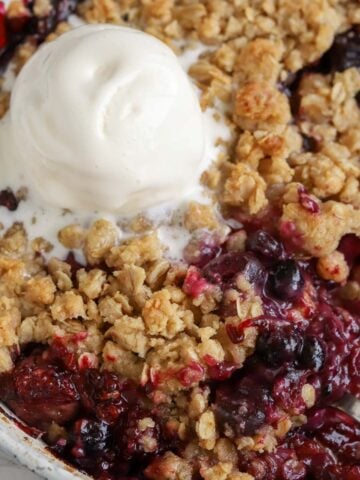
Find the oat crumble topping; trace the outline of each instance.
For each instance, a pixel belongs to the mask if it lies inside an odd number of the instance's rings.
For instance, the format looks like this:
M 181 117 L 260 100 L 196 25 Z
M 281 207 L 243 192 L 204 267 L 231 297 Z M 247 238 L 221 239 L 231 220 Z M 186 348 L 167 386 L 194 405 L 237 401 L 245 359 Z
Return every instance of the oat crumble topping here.
M 314 407 L 318 393 L 310 382 L 300 385 L 301 408 L 282 406 L 276 426 L 262 425 L 254 431 L 239 431 L 218 412 L 207 383 L 214 380 L 214 365 L 222 365 L 238 371 L 255 351 L 260 331 L 254 320 L 264 317 L 263 299 L 247 276 L 239 275 L 234 285 L 222 288 L 200 271 L 205 265 L 198 264 L 203 245 L 216 250 L 209 237 L 229 255 L 243 255 L 247 250 L 249 230 L 243 227 L 251 218 L 270 226 L 288 247 L 299 253 L 304 262 L 312 258 L 319 278 L 339 285 L 342 299 L 360 305 L 360 266 L 352 267 L 342 246 L 342 239 L 360 237 L 360 111 L 359 107 L 360 65 L 322 71 L 316 67 L 337 36 L 360 24 L 359 1 L 345 0 L 178 0 L 85 0 L 77 6 L 77 13 L 85 22 L 133 25 L 159 38 L 179 52 L 179 40 L 186 40 L 186 49 L 200 41 L 208 47 L 188 70 L 200 90 L 202 109 L 225 104 L 226 120 L 233 135 L 217 162 L 201 177 L 214 202 L 208 205 L 193 202 L 188 205 L 182 222 L 192 236 L 184 256 L 190 265 L 170 262 L 153 226 L 145 217 L 132 221 L 133 237 L 121 242 L 117 225 L 101 218 L 88 227 L 72 224 L 59 231 L 58 240 L 69 250 L 83 250 L 87 265 L 79 265 L 71 253 L 66 259 L 51 258 L 48 262 L 41 253 L 45 239 L 33 243 L 20 223 L 0 234 L 0 372 L 10 371 L 20 350 L 30 344 L 50 344 L 56 339 L 62 339 L 79 364 L 113 372 L 151 390 L 152 401 L 163 408 L 167 428 L 188 444 L 181 456 L 165 450 L 146 467 L 145 478 L 156 480 L 251 480 L 268 477 L 242 471 L 237 452 L 272 453 L 289 432 L 307 422 L 305 410 Z M 141 448 L 148 455 L 158 448 L 153 417 L 136 420 Z M 13 60 L 17 73 L 36 50 L 36 39 L 31 35 L 15 49 Z M 311 282 L 306 282 L 303 304 L 290 311 L 304 320 L 316 301 Z M 36 0 L 32 10 L 37 19 L 48 16 L 53 4 L 46 0 Z M 10 19 L 30 14 L 20 0 L 13 0 L 6 13 Z M 72 27 L 61 21 L 45 40 L 51 41 Z M 0 117 L 9 109 L 9 92 L 0 90 Z M 239 223 L 233 229 L 230 218 Z

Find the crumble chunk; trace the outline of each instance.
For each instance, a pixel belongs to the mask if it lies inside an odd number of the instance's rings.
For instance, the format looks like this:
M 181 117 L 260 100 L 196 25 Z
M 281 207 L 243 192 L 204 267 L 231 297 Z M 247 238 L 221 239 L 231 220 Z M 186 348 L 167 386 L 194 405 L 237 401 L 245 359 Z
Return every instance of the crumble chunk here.
M 188 407 L 189 416 L 196 419 L 200 417 L 205 411 L 208 405 L 208 399 L 210 392 L 208 387 L 204 388 L 196 387 L 191 390 L 191 395 Z
M 166 390 L 170 390 L 176 391 L 182 388 L 198 384 L 204 377 L 205 371 L 200 363 L 196 350 L 197 343 L 195 338 L 184 333 L 180 333 L 177 337 L 168 341 L 161 339 L 152 341 L 153 348 L 149 352 L 147 356 L 147 363 L 150 368 L 150 379 L 153 383 L 157 384 Z
M 240 230 L 230 235 L 226 242 L 226 246 L 228 251 L 231 252 L 238 251 L 240 252 L 245 250 L 247 237 L 245 230 Z
M 0 290 L 0 294 L 6 296 L 12 297 L 18 293 L 19 287 L 22 287 L 25 282 L 25 278 L 27 273 L 26 263 L 20 260 L 7 258 L 0 255 L 0 271 L 1 277 Z
M 98 304 L 99 313 L 106 323 L 112 324 L 119 318 L 123 316 L 123 314 L 132 314 L 133 309 L 129 302 L 129 299 L 124 295 L 119 292 L 117 292 L 112 296 L 107 295 L 101 298 Z
M 164 281 L 167 274 L 170 268 L 170 263 L 166 259 L 162 259 L 156 261 L 149 266 L 146 273 L 146 282 L 152 290 L 157 289 L 161 286 Z
M 148 337 L 146 336 L 145 329 L 145 324 L 142 318 L 138 317 L 130 317 L 125 315 L 115 321 L 113 326 L 106 333 L 106 337 L 110 337 L 115 341 L 123 348 L 137 354 L 144 359 L 149 346 Z
M 73 284 L 71 277 L 71 266 L 67 263 L 59 260 L 55 258 L 51 258 L 48 263 L 48 270 L 55 284 L 59 290 L 64 291 L 70 290 L 72 288 Z
M 237 473 L 233 473 L 229 475 L 228 480 L 254 480 L 254 477 L 251 475 L 247 473 L 243 473 L 239 472 Z
M 110 250 L 117 243 L 118 237 L 118 232 L 116 226 L 112 223 L 106 220 L 100 219 L 92 224 L 85 238 L 84 251 L 86 258 L 90 265 L 98 264 L 105 260 L 106 256 Z
M 163 456 L 155 460 L 151 465 L 146 468 L 146 474 L 149 479 L 154 480 L 192 480 L 192 468 L 190 464 L 185 460 L 171 452 L 166 452 Z
M 52 6 L 49 0 L 35 0 L 33 10 L 36 16 L 40 18 L 42 17 L 46 17 L 51 12 L 52 8 Z
M 146 302 L 142 312 L 147 331 L 151 335 L 159 335 L 170 339 L 180 332 L 184 331 L 185 327 L 185 322 L 186 316 L 192 317 L 192 312 L 184 310 L 176 303 L 172 302 L 172 295 L 168 289 L 164 289 L 155 293 L 154 293 L 152 297 Z
M 324 143 L 330 140 L 335 140 L 337 132 L 343 133 L 359 124 L 360 116 L 360 112 L 355 98 L 360 88 L 360 72 L 355 68 L 351 68 L 340 73 L 338 72 L 332 75 L 310 74 L 302 79 L 299 91 L 300 99 L 300 128 L 304 133 L 315 137 L 319 142 Z
M 307 407 L 310 408 L 314 406 L 316 398 L 316 393 L 314 387 L 310 384 L 306 384 L 302 386 L 301 395 Z
M 22 223 L 15 222 L 5 233 L 0 240 L 0 254 L 6 256 L 15 258 L 25 254 L 26 250 L 28 246 L 28 241 L 27 234 Z
M 243 129 L 251 131 L 262 130 L 272 131 L 279 127 L 284 126 L 289 123 L 291 118 L 289 102 L 285 95 L 281 93 L 273 86 L 269 83 L 264 81 L 252 81 L 240 87 L 236 92 L 234 106 L 234 120 L 237 125 Z
M 257 213 L 267 205 L 268 201 L 265 194 L 266 187 L 266 183 L 257 172 L 246 165 L 241 163 L 233 165 L 230 170 L 231 172 L 224 185 L 224 202 L 233 206 L 240 206 L 245 207 L 252 214 Z
M 343 189 L 340 193 L 339 198 L 342 202 L 348 204 L 352 204 L 356 209 L 360 208 L 360 181 L 354 177 L 348 177 L 345 182 Z
M 316 268 L 319 275 L 326 280 L 331 280 L 340 283 L 342 283 L 346 281 L 349 275 L 350 270 L 348 265 L 345 259 L 344 254 L 338 251 L 335 251 L 330 254 L 325 256 L 318 259 Z
M 257 38 L 246 45 L 241 49 L 236 58 L 234 70 L 235 69 L 236 78 L 239 83 L 243 83 L 260 81 L 264 81 L 275 84 L 282 68 L 280 62 L 284 52 L 283 45 L 279 42 L 263 38 Z
M 80 15 L 89 23 L 103 23 L 122 24 L 121 12 L 120 7 L 114 0 L 87 0 L 81 4 L 78 9 Z
M 86 233 L 85 229 L 79 225 L 69 225 L 61 229 L 58 234 L 58 238 L 61 244 L 65 247 L 69 249 L 78 249 L 82 247 L 85 239 Z
M 294 126 L 287 126 L 281 134 L 265 131 L 258 131 L 254 132 L 244 131 L 239 137 L 236 147 L 236 162 L 244 162 L 256 169 L 261 168 L 261 162 L 267 158 L 274 158 L 287 159 L 291 154 L 302 151 L 302 140 L 297 130 Z
M 139 382 L 144 365 L 142 360 L 136 355 L 111 341 L 107 341 L 104 346 L 102 351 L 103 363 L 103 367 L 110 371 Z
M 21 314 L 14 301 L 12 301 L 5 297 L 0 297 L 0 348 L 6 347 L 10 347 L 18 343 L 17 330 L 21 322 Z
M 329 201 L 322 204 L 319 213 L 314 213 L 307 210 L 298 203 L 291 203 L 284 205 L 280 228 L 284 236 L 291 236 L 296 238 L 299 244 L 303 249 L 315 257 L 320 257 L 331 254 L 337 247 L 341 238 L 348 233 L 360 234 L 360 212 L 355 210 L 351 205 L 347 205 L 332 201 Z
M 83 293 L 90 299 L 95 299 L 100 296 L 105 284 L 106 280 L 106 276 L 105 272 L 99 269 L 93 269 L 88 272 L 85 271 L 85 269 L 80 269 L 77 273 L 77 277 L 79 292 Z
M 127 264 L 131 264 L 139 266 L 143 266 L 149 262 L 153 262 L 159 260 L 162 256 L 162 248 L 157 236 L 154 234 L 136 237 L 125 242 L 119 246 L 115 247 L 112 247 L 106 257 L 106 262 L 109 267 L 120 269 Z
M 27 344 L 32 342 L 41 343 L 45 343 L 52 340 L 55 336 L 64 334 L 63 330 L 59 327 L 54 325 L 53 320 L 50 315 L 46 312 L 42 312 L 36 316 L 27 317 L 22 320 L 21 324 L 18 329 L 19 343 L 22 344 Z
M 196 432 L 199 438 L 200 442 L 199 441 L 200 446 L 208 450 L 213 450 L 215 446 L 217 434 L 216 429 L 215 414 L 210 410 L 208 410 L 201 414 L 201 415 L 195 426 Z
M 51 277 L 49 276 L 42 277 L 34 277 L 30 279 L 26 282 L 24 296 L 27 301 L 41 304 L 46 305 L 51 305 L 53 302 L 55 297 L 56 287 Z
M 78 318 L 87 319 L 84 302 L 82 296 L 72 291 L 67 291 L 67 292 L 56 294 L 54 302 L 50 308 L 51 313 L 53 318 L 57 321 L 64 322 L 69 319 L 74 319 Z
M 191 232 L 198 229 L 203 229 L 214 230 L 219 227 L 219 223 L 216 217 L 214 209 L 211 205 L 206 205 L 195 202 L 191 202 L 188 206 L 185 213 L 184 224 L 187 229 Z
M 71 30 L 72 26 L 71 28 L 70 24 L 65 21 L 58 23 L 54 31 L 49 34 L 45 39 L 45 42 L 49 42 L 54 40 L 64 33 L 65 33 Z
M 29 10 L 23 2 L 19 0 L 13 0 L 9 5 L 7 11 L 7 15 L 9 19 L 15 18 L 18 17 L 24 17 L 22 16 L 28 17 L 30 14 Z
M 294 180 L 301 182 L 308 190 L 319 198 L 323 199 L 332 198 L 336 199 L 341 198 L 346 187 L 352 181 L 356 182 L 360 175 L 360 171 L 358 163 L 356 159 L 346 147 L 335 142 L 329 142 L 327 145 L 322 147 L 318 153 L 305 153 L 292 156 L 290 163 L 295 169 L 295 173 Z
M 36 51 L 37 49 L 36 43 L 30 40 L 26 40 L 25 42 L 19 45 L 15 52 L 15 55 L 13 59 L 15 67 L 15 72 L 18 74 L 26 63 L 32 56 Z
M 306 188 L 320 198 L 327 198 L 337 194 L 343 189 L 346 179 L 346 175 L 341 168 L 334 163 L 330 158 L 320 153 L 313 154 L 311 153 L 303 153 L 293 160 L 293 164 L 298 165 L 295 169 L 296 173 L 295 180 L 300 181 L 306 186 Z
M 5 347 L 0 347 L 0 373 L 10 371 L 13 367 L 13 363 L 9 349 Z
M 207 468 L 201 468 L 200 472 L 204 480 L 228 480 L 229 476 L 229 475 L 233 469 L 233 465 L 231 463 L 223 462 L 219 462 L 218 464 L 213 467 Z
M 146 273 L 144 269 L 135 265 L 125 264 L 121 270 L 114 272 L 114 276 L 118 281 L 121 292 L 125 294 L 128 297 L 133 297 L 141 293 L 143 289 L 144 284 L 146 277 Z
M 222 346 L 218 340 L 212 339 L 205 339 L 198 346 L 197 350 L 201 359 L 203 359 L 210 355 L 214 361 L 220 363 L 224 360 L 225 356 L 225 352 Z M 211 335 L 215 335 L 216 331 L 215 329 L 211 329 Z

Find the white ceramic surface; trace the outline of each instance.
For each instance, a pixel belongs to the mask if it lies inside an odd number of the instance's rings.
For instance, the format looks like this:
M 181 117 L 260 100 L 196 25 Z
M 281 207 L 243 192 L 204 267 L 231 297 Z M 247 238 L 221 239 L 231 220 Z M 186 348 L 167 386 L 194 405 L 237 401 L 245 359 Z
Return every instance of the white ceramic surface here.
M 23 467 L 17 463 L 13 463 L 8 455 L 4 454 L 0 451 L 0 479 L 22 480 L 42 480 L 42 477 L 38 476 L 38 475 L 31 472 L 25 467 Z
M 10 417 L 0 411 L 0 449 L 4 452 L 6 456 L 23 465 L 38 475 L 25 475 L 24 471 L 18 470 L 8 462 L 4 464 L 0 460 L 0 479 L 23 480 L 37 480 L 41 478 L 48 480 L 91 480 L 88 476 L 81 474 L 59 460 L 49 453 L 45 448 L 43 443 L 37 439 L 34 439 L 22 431 Z M 5 408 L 0 404 L 1 409 Z M 15 472 L 17 476 L 12 473 Z

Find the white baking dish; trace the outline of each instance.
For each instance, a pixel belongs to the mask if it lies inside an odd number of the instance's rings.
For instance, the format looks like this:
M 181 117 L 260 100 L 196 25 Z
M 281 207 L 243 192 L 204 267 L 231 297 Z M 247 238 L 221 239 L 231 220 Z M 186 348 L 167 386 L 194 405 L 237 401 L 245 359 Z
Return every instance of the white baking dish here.
M 53 456 L 46 448 L 43 442 L 37 439 L 32 438 L 19 428 L 14 420 L 14 416 L 0 402 L 0 445 L 1 449 L 16 461 L 20 463 L 36 474 L 48 480 L 90 480 L 90 477 L 79 472 L 75 469 Z

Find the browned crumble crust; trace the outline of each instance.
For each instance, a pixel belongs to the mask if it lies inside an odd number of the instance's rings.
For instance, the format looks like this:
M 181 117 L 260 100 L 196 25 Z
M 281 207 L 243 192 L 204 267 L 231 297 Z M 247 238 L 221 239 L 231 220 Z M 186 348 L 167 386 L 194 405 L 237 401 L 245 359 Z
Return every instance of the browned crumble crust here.
M 202 109 L 224 102 L 228 113 L 226 120 L 233 135 L 219 159 L 202 177 L 203 183 L 211 190 L 223 211 L 235 207 L 247 214 L 262 214 L 274 202 L 280 212 L 280 227 L 297 233 L 305 255 L 318 257 L 316 270 L 322 277 L 342 284 L 343 298 L 360 299 L 359 277 L 347 282 L 349 271 L 343 255 L 336 250 L 341 237 L 348 233 L 360 234 L 360 128 L 360 112 L 355 98 L 360 89 L 360 72 L 354 68 L 328 75 L 311 73 L 303 77 L 299 90 L 299 114 L 293 119 L 288 96 L 278 86 L 292 74 L 320 58 L 332 43 L 335 35 L 360 22 L 360 7 L 356 0 L 205 0 L 85 0 L 77 11 L 86 22 L 134 25 L 163 40 L 177 51 L 176 40 L 187 39 L 190 49 L 193 42 L 200 41 L 210 46 L 188 71 L 201 90 Z M 82 249 L 90 269 L 80 268 L 75 275 L 68 263 L 52 257 L 47 264 L 37 253 L 49 247 L 39 241 L 30 243 L 22 226 L 17 223 L 3 234 L 0 240 L 0 372 L 12 368 L 12 351 L 29 342 L 48 343 L 56 336 L 70 338 L 83 333 L 82 339 L 70 345 L 81 361 L 85 358 L 90 365 L 110 370 L 143 384 L 151 383 L 154 388 L 153 399 L 169 408 L 168 427 L 189 443 L 183 459 L 168 451 L 146 470 L 147 478 L 157 480 L 191 480 L 196 470 L 204 480 L 253 480 L 252 476 L 237 470 L 237 450 L 272 451 L 291 428 L 306 422 L 305 416 L 290 417 L 286 412 L 276 428 L 265 427 L 253 437 L 236 437 L 230 428 L 222 438 L 216 426 L 214 413 L 209 406 L 209 390 L 198 383 L 207 379 L 207 359 L 211 357 L 218 362 L 228 360 L 240 367 L 254 349 L 257 333 L 254 327 L 245 328 L 243 342 L 236 344 L 230 342 L 225 325 L 238 323 L 262 314 L 261 301 L 243 277 L 238 279 L 238 290 L 221 291 L 214 286 L 194 299 L 181 288 L 187 270 L 182 265 L 170 265 L 162 246 L 147 219 L 139 216 L 127 226 L 138 235 L 124 243 L 119 242 L 117 227 L 105 220 L 98 220 L 87 230 L 72 224 L 59 232 L 59 240 L 67 249 Z M 221 217 L 211 205 L 191 203 L 184 214 L 184 225 L 195 236 L 201 230 L 221 232 L 223 228 Z M 37 48 L 28 41 L 17 49 L 14 60 L 17 73 Z M 247 234 L 241 230 L 227 240 L 228 251 L 243 251 Z M 319 210 L 315 215 L 300 204 L 298 191 L 304 185 Z M 216 312 L 219 302 L 237 302 L 237 316 L 219 317 Z M 305 404 L 310 408 L 315 402 L 314 387 L 305 383 L 302 393 Z M 0 117 L 6 113 L 9 103 L 9 92 L 0 91 Z M 316 152 L 305 152 L 302 134 L 314 139 L 317 145 Z M 38 0 L 34 12 L 40 17 L 47 14 L 47 0 Z M 46 40 L 51 41 L 71 27 L 63 22 Z M 23 4 L 14 0 L 11 7 L 15 13 Z

